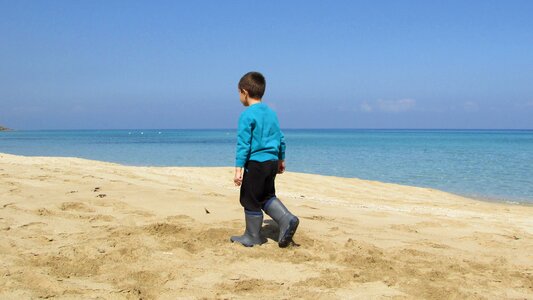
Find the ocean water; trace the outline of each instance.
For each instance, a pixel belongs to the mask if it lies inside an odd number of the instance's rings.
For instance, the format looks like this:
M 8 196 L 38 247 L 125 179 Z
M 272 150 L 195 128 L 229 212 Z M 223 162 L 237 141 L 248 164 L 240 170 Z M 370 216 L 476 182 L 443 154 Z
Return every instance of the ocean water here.
M 533 130 L 350 130 L 284 130 L 287 146 L 287 169 L 291 171 L 348 177 L 434 188 L 462 195 L 489 200 L 513 202 L 533 203 Z M 70 156 L 142 166 L 233 166 L 236 140 L 236 130 L 77 130 L 73 131 L 22 131 L 0 132 L 0 152 L 22 155 L 39 156 Z

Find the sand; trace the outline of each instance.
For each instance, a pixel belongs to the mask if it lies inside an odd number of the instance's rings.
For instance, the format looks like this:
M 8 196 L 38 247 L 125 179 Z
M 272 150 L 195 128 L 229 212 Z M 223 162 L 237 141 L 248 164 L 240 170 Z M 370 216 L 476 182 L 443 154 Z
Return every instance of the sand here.
M 442 298 L 497 299 L 533 299 L 533 207 L 529 206 L 482 202 L 435 190 L 369 181 L 289 172 L 277 177 L 278 196 L 301 220 L 294 246 L 282 250 L 273 239 L 277 236 L 276 225 L 266 216 L 263 231 L 269 242 L 259 247 L 247 248 L 229 242 L 229 236 L 243 232 L 243 211 L 238 202 L 238 188 L 234 186 L 232 168 L 133 167 L 75 158 L 26 157 L 0 154 L 0 299 L 48 298 L 67 299 L 160 299 L 233 298 L 383 299 Z

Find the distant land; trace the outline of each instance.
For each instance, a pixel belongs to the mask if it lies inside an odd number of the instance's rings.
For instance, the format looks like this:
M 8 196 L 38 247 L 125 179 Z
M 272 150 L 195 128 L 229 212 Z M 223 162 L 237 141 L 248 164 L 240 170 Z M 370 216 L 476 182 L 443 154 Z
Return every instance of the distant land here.
M 1 126 L 0 127 L 0 131 L 7 131 L 11 130 L 11 129 Z

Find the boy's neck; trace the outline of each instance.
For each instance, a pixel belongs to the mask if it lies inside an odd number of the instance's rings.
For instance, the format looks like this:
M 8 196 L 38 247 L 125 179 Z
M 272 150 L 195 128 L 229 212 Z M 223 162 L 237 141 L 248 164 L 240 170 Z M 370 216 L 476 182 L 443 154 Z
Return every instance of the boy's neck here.
M 251 106 L 255 104 L 261 103 L 263 101 L 260 99 L 252 98 L 248 98 L 247 101 L 248 102 L 248 106 Z

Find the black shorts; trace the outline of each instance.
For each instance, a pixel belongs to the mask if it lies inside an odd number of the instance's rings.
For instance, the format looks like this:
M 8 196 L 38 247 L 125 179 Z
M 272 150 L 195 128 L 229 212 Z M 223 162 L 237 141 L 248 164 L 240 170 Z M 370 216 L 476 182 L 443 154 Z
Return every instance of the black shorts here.
M 260 212 L 264 204 L 270 199 L 275 196 L 275 178 L 278 171 L 278 163 L 277 159 L 272 161 L 259 162 L 255 161 L 248 161 L 245 166 L 244 169 L 243 179 L 240 191 L 240 203 L 246 210 L 254 212 Z

